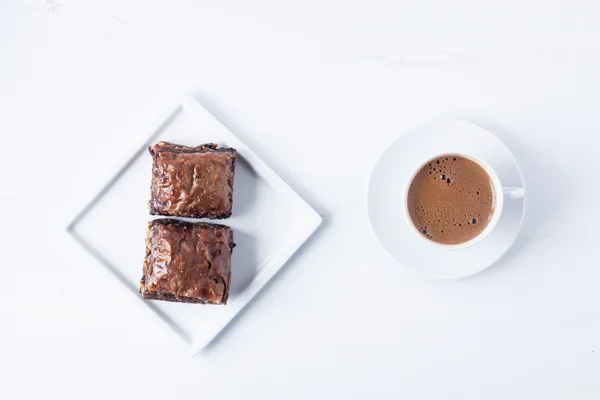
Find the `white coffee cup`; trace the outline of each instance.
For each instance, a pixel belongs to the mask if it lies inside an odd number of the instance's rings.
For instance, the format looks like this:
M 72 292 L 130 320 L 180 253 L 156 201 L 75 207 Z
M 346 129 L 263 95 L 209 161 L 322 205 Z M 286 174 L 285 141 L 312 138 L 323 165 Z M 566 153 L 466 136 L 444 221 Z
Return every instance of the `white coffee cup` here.
M 502 213 L 505 199 L 515 199 L 522 198 L 525 193 L 524 188 L 510 187 L 503 187 L 499 178 L 495 171 L 485 162 L 468 155 L 453 152 L 452 155 L 459 156 L 471 160 L 481 167 L 488 175 L 492 183 L 494 194 L 494 210 L 491 218 L 485 229 L 477 236 L 465 242 L 456 244 L 442 244 L 425 238 L 414 224 L 410 216 L 408 208 L 408 195 L 410 186 L 418 172 L 426 165 L 437 158 L 447 157 L 450 154 L 442 154 L 424 161 L 420 167 L 416 170 L 408 181 L 408 185 L 404 188 L 404 213 L 409 225 L 417 236 L 422 240 L 433 246 L 449 250 L 460 250 L 474 245 L 482 240 L 495 228 Z

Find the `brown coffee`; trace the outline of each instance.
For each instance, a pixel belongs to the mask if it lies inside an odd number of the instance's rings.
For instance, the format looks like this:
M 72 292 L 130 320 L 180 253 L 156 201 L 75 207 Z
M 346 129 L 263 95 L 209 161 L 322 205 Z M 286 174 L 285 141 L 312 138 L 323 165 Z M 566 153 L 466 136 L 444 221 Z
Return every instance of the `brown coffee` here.
M 477 163 L 467 158 L 456 155 L 444 155 L 427 162 L 417 173 L 413 179 L 409 188 L 407 201 L 408 213 L 414 225 L 423 236 L 435 242 L 443 244 L 458 244 L 466 242 L 478 236 L 488 225 L 494 212 L 495 204 L 495 195 L 493 183 L 486 171 Z

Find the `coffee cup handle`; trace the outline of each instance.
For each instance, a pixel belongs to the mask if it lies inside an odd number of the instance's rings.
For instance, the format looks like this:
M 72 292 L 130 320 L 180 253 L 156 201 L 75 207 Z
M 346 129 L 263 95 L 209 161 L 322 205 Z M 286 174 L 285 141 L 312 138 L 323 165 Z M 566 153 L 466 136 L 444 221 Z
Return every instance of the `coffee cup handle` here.
M 503 193 L 505 197 L 512 199 L 516 199 L 524 197 L 526 191 L 522 188 L 514 187 L 503 187 Z

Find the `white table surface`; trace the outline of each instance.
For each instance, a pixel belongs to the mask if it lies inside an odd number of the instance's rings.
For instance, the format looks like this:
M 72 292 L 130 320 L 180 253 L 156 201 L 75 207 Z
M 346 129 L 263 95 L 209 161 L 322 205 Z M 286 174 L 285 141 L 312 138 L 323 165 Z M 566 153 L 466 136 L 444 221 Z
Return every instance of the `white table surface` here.
M 0 371 L 3 399 L 61 398 L 66 399 L 142 398 L 267 399 L 307 398 L 484 399 L 599 399 L 600 395 L 600 264 L 598 260 L 600 173 L 600 9 L 595 1 L 329 1 L 241 1 L 3 0 L 0 4 L 0 133 L 2 140 L 0 200 L 3 224 L 0 234 L 3 285 L 0 291 Z M 71 245 L 60 224 L 66 203 L 106 168 L 156 106 L 172 93 L 192 87 L 247 143 L 326 218 L 323 226 L 203 357 L 189 360 L 174 350 L 173 337 L 164 335 L 122 295 L 113 278 L 95 273 L 100 266 L 83 249 Z M 366 180 L 383 148 L 406 129 L 438 117 L 454 117 L 481 124 L 505 140 L 521 164 L 528 187 L 528 212 L 518 243 L 500 263 L 471 278 L 455 281 L 429 281 L 418 277 L 385 254 L 369 230 L 364 201 Z

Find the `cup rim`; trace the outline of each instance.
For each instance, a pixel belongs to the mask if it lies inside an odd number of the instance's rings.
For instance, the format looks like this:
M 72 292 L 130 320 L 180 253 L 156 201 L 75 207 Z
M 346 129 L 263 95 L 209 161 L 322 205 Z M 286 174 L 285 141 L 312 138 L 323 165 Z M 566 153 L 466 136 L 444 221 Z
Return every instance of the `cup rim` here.
M 404 210 L 405 216 L 412 231 L 416 235 L 422 240 L 438 248 L 449 250 L 460 250 L 474 245 L 487 237 L 496 226 L 502 211 L 504 200 L 503 188 L 500 179 L 493 168 L 487 163 L 475 157 L 458 152 L 444 153 L 431 157 L 419 165 L 409 179 L 404 191 Z M 417 173 L 427 164 L 433 160 L 451 155 L 458 156 L 471 160 L 480 166 L 487 173 L 493 184 L 495 205 L 491 220 L 486 227 L 480 234 L 465 242 L 454 244 L 447 244 L 439 243 L 423 237 L 415 225 L 410 216 L 408 209 L 408 194 L 412 183 Z

